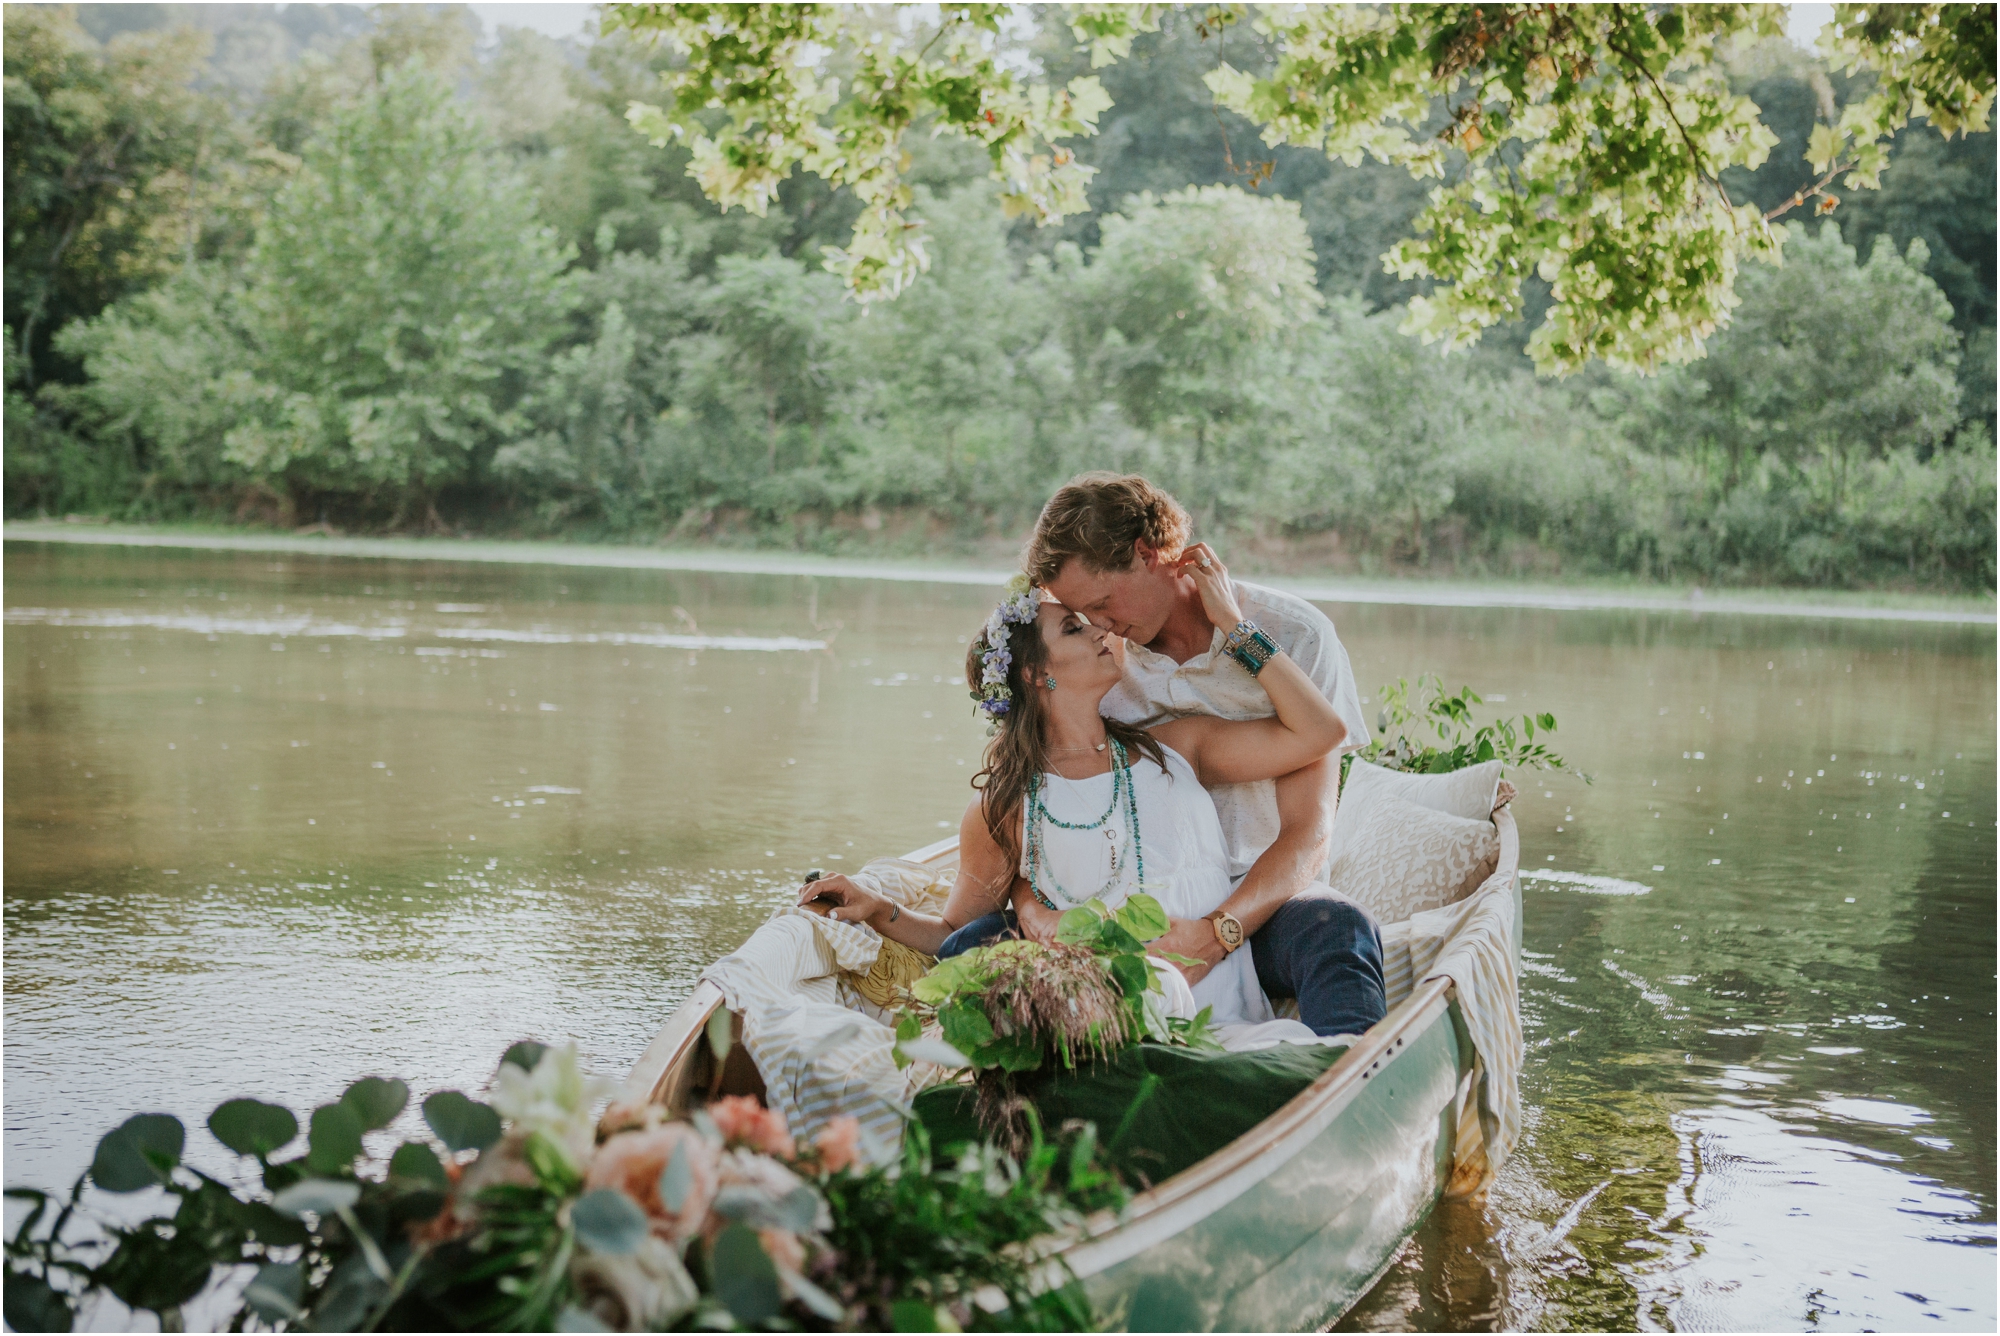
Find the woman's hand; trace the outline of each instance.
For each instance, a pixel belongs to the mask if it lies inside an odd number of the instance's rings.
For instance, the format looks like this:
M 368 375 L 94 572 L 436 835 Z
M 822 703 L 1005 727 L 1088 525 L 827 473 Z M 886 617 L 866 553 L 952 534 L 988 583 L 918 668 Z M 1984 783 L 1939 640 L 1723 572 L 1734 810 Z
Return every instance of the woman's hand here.
M 1062 913 L 1043 907 L 1029 895 L 1016 896 L 1014 904 L 1018 929 L 1023 937 L 1046 945 L 1055 942 Z
M 1176 573 L 1187 575 L 1192 578 L 1201 597 L 1204 611 L 1212 625 L 1228 633 L 1244 618 L 1229 581 L 1226 568 L 1207 543 L 1194 543 L 1185 548 L 1177 560 Z
M 832 920 L 853 923 L 868 923 L 878 915 L 888 912 L 890 905 L 887 900 L 860 887 L 844 875 L 836 875 L 807 883 L 800 892 L 798 905 L 815 913 L 820 913 Z

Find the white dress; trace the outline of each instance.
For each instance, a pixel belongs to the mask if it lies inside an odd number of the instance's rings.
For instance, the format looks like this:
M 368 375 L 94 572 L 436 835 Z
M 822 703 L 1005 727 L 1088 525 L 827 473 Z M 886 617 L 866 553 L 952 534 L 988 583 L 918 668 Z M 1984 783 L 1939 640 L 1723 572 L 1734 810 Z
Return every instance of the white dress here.
M 1128 816 L 1123 801 L 1101 829 L 1067 830 L 1044 821 L 1040 833 L 1044 862 L 1038 886 L 1061 910 L 1071 909 L 1094 897 L 1114 909 L 1136 889 L 1154 896 L 1172 918 L 1200 918 L 1220 906 L 1232 892 L 1226 849 L 1216 807 L 1186 759 L 1163 745 L 1167 770 L 1136 753 L 1130 757 L 1145 881 L 1141 885 Z M 1215 1025 L 1255 1025 L 1274 1020 L 1271 1004 L 1259 986 L 1248 943 L 1225 957 L 1192 988 L 1195 1005 L 1209 1007 Z M 1097 821 L 1113 800 L 1113 772 L 1078 781 L 1047 773 L 1043 778 L 1041 800 L 1053 818 L 1075 825 Z M 1021 875 L 1029 877 L 1025 815 Z M 1310 1041 L 1312 1032 L 1293 1021 L 1292 1026 Z

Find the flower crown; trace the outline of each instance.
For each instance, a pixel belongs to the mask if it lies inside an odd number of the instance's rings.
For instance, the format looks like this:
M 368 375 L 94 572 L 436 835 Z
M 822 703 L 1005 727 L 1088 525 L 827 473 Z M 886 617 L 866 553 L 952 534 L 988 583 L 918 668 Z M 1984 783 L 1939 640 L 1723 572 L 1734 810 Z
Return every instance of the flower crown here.
M 1009 643 L 1010 627 L 1033 622 L 1037 615 L 1041 595 L 1025 575 L 1018 575 L 1007 584 L 1008 595 L 991 613 L 977 640 L 982 668 L 979 686 L 970 692 L 979 710 L 996 730 L 999 720 L 1011 709 L 1012 692 L 1006 681 L 1013 659 Z

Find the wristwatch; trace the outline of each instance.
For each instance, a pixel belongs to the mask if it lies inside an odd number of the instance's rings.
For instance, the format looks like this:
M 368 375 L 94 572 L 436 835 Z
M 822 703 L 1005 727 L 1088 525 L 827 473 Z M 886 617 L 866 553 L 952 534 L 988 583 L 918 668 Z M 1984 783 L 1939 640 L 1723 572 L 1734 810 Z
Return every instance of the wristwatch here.
M 1241 922 L 1232 915 L 1222 910 L 1217 910 L 1205 916 L 1212 924 L 1217 938 L 1223 946 L 1226 953 L 1232 953 L 1244 944 L 1245 936 Z

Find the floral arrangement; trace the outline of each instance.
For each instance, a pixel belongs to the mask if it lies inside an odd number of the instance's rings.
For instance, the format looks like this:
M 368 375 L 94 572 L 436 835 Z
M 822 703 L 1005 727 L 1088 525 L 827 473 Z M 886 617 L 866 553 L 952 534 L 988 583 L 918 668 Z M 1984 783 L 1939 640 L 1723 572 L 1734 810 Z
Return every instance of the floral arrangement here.
M 972 1069 L 982 1126 L 1003 1146 L 1019 1148 L 1031 1133 L 1013 1077 L 1040 1069 L 1052 1059 L 1068 1069 L 1141 1041 L 1220 1049 L 1210 1030 L 1208 1008 L 1191 1020 L 1166 1016 L 1158 968 L 1149 960 L 1145 944 L 1167 933 L 1171 921 L 1155 897 L 1134 893 L 1114 911 L 1095 898 L 1061 916 L 1054 943 L 1009 939 L 943 960 L 908 989 L 914 1005 L 898 1019 L 899 1057 L 929 1057 Z M 928 1046 L 922 1036 L 933 1021 L 944 1046 Z
M 1007 594 L 990 615 L 980 635 L 981 680 L 978 688 L 970 693 L 981 711 L 997 729 L 999 717 L 1010 711 L 1013 694 L 1006 681 L 1012 662 L 1009 627 L 1034 622 L 1041 597 L 1025 575 L 1017 575 L 1007 584 Z
M 291 1110 L 248 1098 L 224 1102 L 207 1119 L 211 1134 L 246 1163 L 235 1185 L 184 1162 L 186 1128 L 170 1114 L 137 1114 L 107 1134 L 66 1199 L 33 1189 L 9 1189 L 29 1210 L 6 1245 L 5 1319 L 16 1330 L 68 1331 L 97 1294 L 157 1315 L 162 1330 L 182 1330 L 190 1302 L 221 1308 L 231 1330 L 374 1330 L 971 1329 L 1001 1325 L 1074 1329 L 1090 1315 L 1075 1287 L 1052 1287 L 1018 1245 L 1123 1199 L 1115 1180 L 1097 1165 L 1094 1136 L 1078 1128 L 1065 1148 L 1034 1138 L 1020 1161 L 989 1146 L 968 1149 L 958 1165 L 933 1166 L 921 1125 L 912 1124 L 899 1164 L 868 1164 L 854 1119 L 833 1119 L 809 1145 L 794 1141 L 781 1115 L 749 1097 L 722 1098 L 675 1122 L 658 1108 L 616 1104 L 594 1115 L 613 1085 L 584 1073 L 574 1047 L 520 1043 L 507 1050 L 484 1102 L 450 1089 L 430 1095 L 420 1109 L 431 1139 L 405 1140 L 381 1161 L 365 1143 L 403 1114 L 410 1092 L 404 1081 L 367 1077 L 309 1115 L 303 1149 Z M 172 1210 L 134 1225 L 92 1209 L 94 1193 L 160 1192 Z M 921 1221 L 957 1230 L 955 1241 L 912 1242 L 905 1255 L 884 1255 L 882 1241 Z

